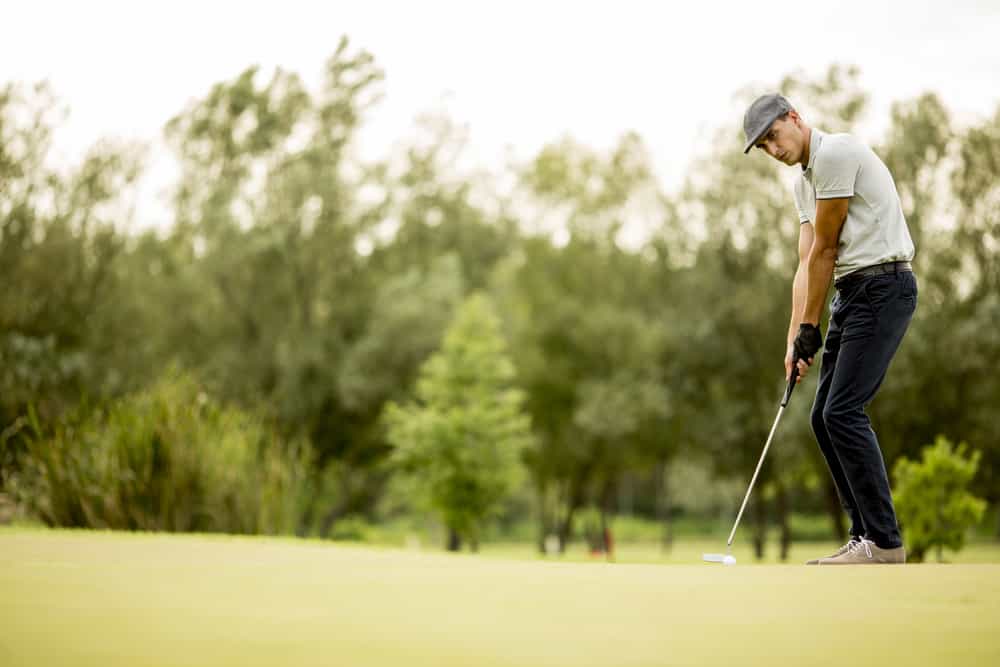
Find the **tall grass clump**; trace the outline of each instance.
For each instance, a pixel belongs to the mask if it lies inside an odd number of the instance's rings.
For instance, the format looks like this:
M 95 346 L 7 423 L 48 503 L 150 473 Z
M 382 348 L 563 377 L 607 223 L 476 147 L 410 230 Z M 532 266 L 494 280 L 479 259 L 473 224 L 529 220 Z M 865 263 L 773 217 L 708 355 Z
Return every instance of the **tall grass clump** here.
M 207 396 L 192 377 L 172 372 L 148 390 L 123 397 L 101 409 L 87 410 L 57 426 L 52 432 L 28 438 L 28 459 L 16 486 L 21 502 L 47 525 L 131 530 L 284 534 L 293 532 L 298 524 L 308 463 L 308 448 L 300 442 L 285 442 L 261 419 L 244 411 L 220 405 Z

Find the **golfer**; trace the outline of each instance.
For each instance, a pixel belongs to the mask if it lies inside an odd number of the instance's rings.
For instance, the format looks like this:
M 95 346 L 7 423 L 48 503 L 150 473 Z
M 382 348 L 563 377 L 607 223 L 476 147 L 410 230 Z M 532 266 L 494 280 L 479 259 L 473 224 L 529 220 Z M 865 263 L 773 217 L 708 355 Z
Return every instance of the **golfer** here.
M 744 115 L 745 153 L 756 146 L 778 161 L 801 169 L 793 190 L 800 222 L 798 249 L 799 261 L 792 288 L 792 308 L 785 365 L 788 379 L 795 364 L 801 381 L 823 344 L 819 323 L 832 277 L 835 287 L 816 397 L 811 416 L 812 427 L 851 523 L 851 540 L 832 555 L 808 564 L 850 564 L 905 563 L 905 557 L 882 452 L 865 410 L 877 392 L 914 313 L 917 300 L 917 285 L 910 263 L 915 252 L 892 176 L 884 164 L 868 146 L 849 134 L 827 134 L 809 126 L 782 95 L 768 93 L 754 101 Z

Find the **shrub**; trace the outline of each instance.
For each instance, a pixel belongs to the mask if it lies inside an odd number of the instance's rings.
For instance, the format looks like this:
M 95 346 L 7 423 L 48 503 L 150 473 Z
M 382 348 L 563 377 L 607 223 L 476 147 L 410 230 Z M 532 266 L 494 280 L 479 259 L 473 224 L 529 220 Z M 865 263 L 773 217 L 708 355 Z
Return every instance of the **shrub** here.
M 507 354 L 499 320 L 488 298 L 478 293 L 463 302 L 447 331 L 440 350 L 430 357 L 420 368 L 414 399 L 403 406 L 389 402 L 385 414 L 388 441 L 394 446 L 393 459 L 401 473 L 411 482 L 415 497 L 437 513 L 449 531 L 449 549 L 458 549 L 462 540 L 467 540 L 475 551 L 487 522 L 499 516 L 522 475 L 519 456 L 531 441 L 530 421 L 523 407 L 524 395 L 514 387 L 515 369 Z
M 55 526 L 174 531 L 208 531 L 238 533 L 293 533 L 299 518 L 301 480 L 306 476 L 307 450 L 300 444 L 285 445 L 261 420 L 250 414 L 215 404 L 190 376 L 171 373 L 149 390 L 124 397 L 104 409 L 87 410 L 57 426 L 51 434 L 28 439 L 28 459 L 18 483 L 20 499 L 47 524 Z
M 929 550 L 935 548 L 940 562 L 944 547 L 958 552 L 964 545 L 965 537 L 970 528 L 981 520 L 987 503 L 969 493 L 968 488 L 977 471 L 981 453 L 974 451 L 966 458 L 967 445 L 963 442 L 956 448 L 944 436 L 939 436 L 933 446 L 923 447 L 921 462 L 914 462 L 902 457 L 895 465 L 894 472 L 896 480 L 895 503 L 908 548 L 908 558 L 920 562 Z

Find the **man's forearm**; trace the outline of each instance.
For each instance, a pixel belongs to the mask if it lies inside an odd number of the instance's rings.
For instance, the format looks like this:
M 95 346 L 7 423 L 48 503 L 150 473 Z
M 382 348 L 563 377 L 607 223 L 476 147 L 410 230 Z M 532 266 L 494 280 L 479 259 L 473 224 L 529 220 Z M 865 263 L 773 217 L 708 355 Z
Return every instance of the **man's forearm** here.
M 836 248 L 823 249 L 814 244 L 809 256 L 807 264 L 806 294 L 804 307 L 800 323 L 808 323 L 818 326 L 832 277 L 836 256 Z
M 836 262 L 841 228 L 846 219 L 849 208 L 850 198 L 823 199 L 817 203 L 816 216 L 814 227 L 814 237 L 806 260 L 806 296 L 800 324 L 807 323 L 818 327 Z
M 797 335 L 799 326 L 802 321 L 802 316 L 804 311 L 806 299 L 807 267 L 804 262 L 800 262 L 794 275 L 792 290 L 792 307 L 787 339 L 788 345 L 791 345 Z

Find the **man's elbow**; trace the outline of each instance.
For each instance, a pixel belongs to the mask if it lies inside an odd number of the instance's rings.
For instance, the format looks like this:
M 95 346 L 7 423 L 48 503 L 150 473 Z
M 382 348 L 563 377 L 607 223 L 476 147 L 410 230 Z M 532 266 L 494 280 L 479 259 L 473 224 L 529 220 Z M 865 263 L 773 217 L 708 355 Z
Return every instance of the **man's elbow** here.
M 835 263 L 837 256 L 837 247 L 833 244 L 828 244 L 823 242 L 817 238 L 811 250 L 809 258 L 811 263 L 815 262 L 830 263 Z

